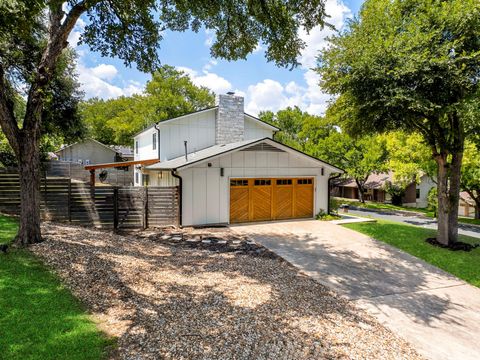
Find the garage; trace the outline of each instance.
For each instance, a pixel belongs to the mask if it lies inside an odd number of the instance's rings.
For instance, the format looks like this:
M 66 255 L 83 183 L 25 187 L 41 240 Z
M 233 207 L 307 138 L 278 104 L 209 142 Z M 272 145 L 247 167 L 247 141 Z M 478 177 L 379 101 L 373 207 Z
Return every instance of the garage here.
M 255 178 L 251 179 L 243 178 L 234 178 L 230 180 L 230 223 L 235 223 L 274 220 L 301 218 L 310 218 L 314 216 L 314 177 L 302 177 L 300 178 Z

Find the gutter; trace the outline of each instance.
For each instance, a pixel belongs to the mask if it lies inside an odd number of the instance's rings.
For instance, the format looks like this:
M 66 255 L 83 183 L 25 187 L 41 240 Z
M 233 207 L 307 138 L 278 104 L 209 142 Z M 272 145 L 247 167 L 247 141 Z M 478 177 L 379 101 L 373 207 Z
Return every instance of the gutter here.
M 330 214 L 331 212 L 330 198 L 331 196 L 331 181 L 338 178 L 343 174 L 339 173 L 338 174 L 332 177 L 329 177 L 328 182 L 328 194 L 327 198 L 328 202 L 327 209 L 327 214 Z
M 183 188 L 183 181 L 182 177 L 177 174 L 176 173 L 176 169 L 172 169 L 171 171 L 171 175 L 179 180 L 179 227 L 182 227 L 182 222 L 183 204 L 182 206 L 183 200 L 182 192 Z

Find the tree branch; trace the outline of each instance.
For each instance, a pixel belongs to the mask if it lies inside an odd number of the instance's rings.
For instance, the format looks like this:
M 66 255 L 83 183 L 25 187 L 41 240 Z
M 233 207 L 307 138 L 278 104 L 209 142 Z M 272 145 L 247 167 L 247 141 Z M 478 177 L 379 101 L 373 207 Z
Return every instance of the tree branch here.
M 2 64 L 0 64 L 0 126 L 16 155 L 18 156 L 19 152 L 19 145 L 18 138 L 19 140 L 20 131 L 14 113 L 14 101 L 5 78 L 4 70 Z
M 49 27 L 49 39 L 37 69 L 36 74 L 28 93 L 28 98 L 23 128 L 27 132 L 38 132 L 40 129 L 41 121 L 40 116 L 43 106 L 43 99 L 44 93 L 51 79 L 58 60 L 62 52 L 68 45 L 67 39 L 81 14 L 86 11 L 89 7 L 96 3 L 95 1 L 91 2 L 82 1 L 71 8 L 63 23 L 61 23 L 64 13 L 60 3 L 56 6 L 51 6 L 49 17 L 50 22 Z

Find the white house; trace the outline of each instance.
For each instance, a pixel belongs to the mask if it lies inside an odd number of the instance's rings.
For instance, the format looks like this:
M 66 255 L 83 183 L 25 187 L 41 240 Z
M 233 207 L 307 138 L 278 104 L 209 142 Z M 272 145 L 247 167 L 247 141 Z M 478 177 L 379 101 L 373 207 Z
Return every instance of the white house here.
M 313 218 L 319 211 L 328 209 L 328 190 L 330 173 L 343 173 L 341 169 L 274 141 L 273 136 L 279 129 L 245 113 L 243 98 L 231 93 L 217 97 L 217 106 L 155 124 L 134 137 L 134 161 L 160 159 L 157 163 L 149 165 L 137 165 L 135 169 L 135 185 L 168 186 L 178 185 L 180 189 L 181 225 L 225 224 L 237 222 L 260 221 L 295 218 Z

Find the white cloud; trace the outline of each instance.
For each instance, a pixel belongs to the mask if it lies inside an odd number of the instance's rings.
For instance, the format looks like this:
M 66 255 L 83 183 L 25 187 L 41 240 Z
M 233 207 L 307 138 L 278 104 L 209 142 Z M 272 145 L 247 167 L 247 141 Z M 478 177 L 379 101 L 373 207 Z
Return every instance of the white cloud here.
M 327 37 L 332 35 L 336 32 L 328 27 L 321 28 L 317 26 L 311 30 L 308 34 L 303 30 L 300 31 L 300 36 L 306 43 L 306 47 L 302 53 L 299 60 L 304 68 L 311 68 L 316 66 L 316 59 L 320 50 L 324 48 L 327 44 Z M 351 10 L 340 0 L 327 0 L 325 10 L 330 17 L 325 20 L 336 28 L 335 29 L 340 30 L 345 25 L 346 19 L 352 16 Z
M 302 63 L 301 68 L 305 71 L 303 76 L 306 85 L 303 86 L 293 81 L 286 84 L 282 84 L 277 81 L 269 79 L 264 80 L 248 87 L 246 98 L 246 111 L 255 114 L 263 110 L 269 110 L 276 111 L 289 106 L 299 106 L 301 109 L 313 114 L 319 115 L 324 114 L 331 96 L 321 91 L 319 85 L 320 77 L 313 69 L 316 65 L 316 59 L 320 50 L 324 48 L 328 44 L 326 38 L 334 33 L 334 30 L 326 27 L 323 29 L 316 27 L 308 34 L 304 31 L 300 31 L 300 36 L 306 43 L 306 47 L 298 59 Z M 346 19 L 352 16 L 351 10 L 340 0 L 327 0 L 326 5 L 326 13 L 331 16 L 326 20 L 338 30 L 339 30 L 345 25 Z
M 212 90 L 217 94 L 224 93 L 232 89 L 232 85 L 229 81 L 222 77 L 217 74 L 204 70 L 200 73 L 197 71 L 187 67 L 178 67 L 176 68 L 183 71 L 189 75 L 193 83 L 198 86 L 204 86 Z
M 115 66 L 108 64 L 101 64 L 93 68 L 91 68 L 91 72 L 97 77 L 103 80 L 112 80 L 118 73 L 118 71 Z
M 206 38 L 204 43 L 207 47 L 211 47 L 214 42 L 215 38 L 215 31 L 211 29 L 206 29 L 205 32 Z
M 74 28 L 70 33 L 68 38 L 68 42 L 71 46 L 75 48 L 77 45 L 80 39 L 80 37 L 84 29 L 86 24 L 84 20 L 81 19 L 83 18 L 79 18 L 76 23 L 75 27 Z
M 118 74 L 117 69 L 112 65 L 101 64 L 101 65 L 91 68 L 87 67 L 81 61 L 77 63 L 78 79 L 81 85 L 81 90 L 85 92 L 85 97 L 88 98 L 96 97 L 105 99 L 114 98 L 124 95 L 128 96 L 137 93 L 141 93 L 144 87 L 139 83 L 135 81 L 129 81 L 124 87 L 120 87 L 109 82 Z
M 276 80 L 266 79 L 256 84 L 249 86 L 246 97 L 246 112 L 255 115 L 264 110 L 278 111 L 289 106 L 296 106 L 304 107 L 305 105 L 302 94 L 303 94 L 305 89 L 293 82 L 291 82 L 285 86 L 284 86 Z

